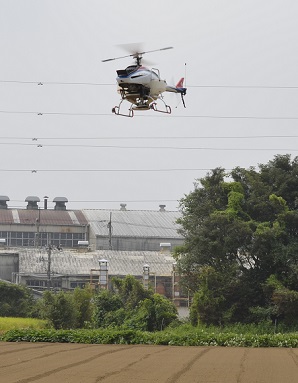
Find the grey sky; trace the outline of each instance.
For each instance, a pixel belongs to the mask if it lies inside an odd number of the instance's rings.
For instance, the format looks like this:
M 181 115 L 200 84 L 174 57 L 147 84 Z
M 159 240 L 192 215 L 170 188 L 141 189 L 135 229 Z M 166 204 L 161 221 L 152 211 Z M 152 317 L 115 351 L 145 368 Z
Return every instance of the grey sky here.
M 230 169 L 236 166 L 248 167 L 267 162 L 276 154 L 291 153 L 293 157 L 298 155 L 297 137 L 298 67 L 297 41 L 298 35 L 298 3 L 294 0 L 212 0 L 184 1 L 170 0 L 127 3 L 119 0 L 104 2 L 88 0 L 0 0 L 0 124 L 1 194 L 10 196 L 9 206 L 24 206 L 27 195 L 49 196 L 49 208 L 54 197 L 63 195 L 69 199 L 68 208 L 119 208 L 121 201 L 131 209 L 157 209 L 159 204 L 166 204 L 168 210 L 175 210 L 179 199 L 192 190 L 194 180 L 205 175 L 207 171 L 190 169 L 210 169 L 220 166 Z M 116 89 L 116 69 L 124 68 L 131 63 L 130 58 L 102 64 L 102 59 L 126 54 L 116 45 L 143 41 L 144 51 L 173 45 L 174 50 L 150 54 L 145 57 L 160 70 L 162 78 L 175 83 L 184 75 L 185 67 L 188 92 L 185 99 L 187 108 L 182 107 L 175 95 L 165 95 L 165 99 L 172 107 L 172 116 L 156 114 L 152 111 L 137 113 L 133 119 L 114 116 L 110 110 L 120 101 Z

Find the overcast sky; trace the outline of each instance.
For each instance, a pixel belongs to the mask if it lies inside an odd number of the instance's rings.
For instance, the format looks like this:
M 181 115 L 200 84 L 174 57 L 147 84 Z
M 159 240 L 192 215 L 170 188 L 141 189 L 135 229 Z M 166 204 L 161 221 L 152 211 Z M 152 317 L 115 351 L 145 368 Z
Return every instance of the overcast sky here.
M 121 203 L 127 203 L 127 208 L 135 210 L 157 210 L 160 204 L 165 204 L 167 210 L 176 210 L 180 199 L 191 191 L 195 180 L 206 175 L 208 170 L 219 166 L 229 169 L 239 166 L 246 168 L 268 162 L 277 154 L 291 153 L 293 159 L 298 153 L 298 55 L 297 50 L 298 28 L 298 0 L 169 0 L 142 2 L 83 0 L 0 0 L 0 158 L 1 194 L 10 197 L 9 207 L 25 207 L 26 196 L 49 197 L 49 208 L 53 207 L 52 199 L 58 196 L 68 197 L 68 209 L 118 209 Z M 165 101 L 172 106 L 172 115 L 163 115 L 150 111 L 136 112 L 133 119 L 112 115 L 111 110 L 120 100 L 116 85 L 116 69 L 122 69 L 134 62 L 128 58 L 103 64 L 102 59 L 126 55 L 118 44 L 141 43 L 145 51 L 173 46 L 174 50 L 152 53 L 145 56 L 169 83 L 175 83 L 186 73 L 186 110 L 174 95 L 165 95 Z

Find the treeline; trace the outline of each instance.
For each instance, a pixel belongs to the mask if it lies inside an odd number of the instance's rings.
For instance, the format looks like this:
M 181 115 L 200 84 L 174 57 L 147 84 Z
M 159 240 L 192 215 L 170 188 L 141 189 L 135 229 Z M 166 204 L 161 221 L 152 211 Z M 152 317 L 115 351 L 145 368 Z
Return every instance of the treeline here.
M 111 291 L 105 290 L 94 291 L 88 286 L 84 289 L 77 288 L 72 292 L 58 291 L 60 292 L 45 291 L 41 299 L 34 301 L 31 290 L 26 287 L 0 282 L 0 316 L 27 317 L 34 317 L 47 320 L 50 326 L 55 329 L 112 328 L 132 329 L 146 331 L 155 331 L 162 330 L 177 318 L 177 309 L 170 300 L 150 290 L 146 290 L 140 282 L 131 276 L 127 276 L 123 279 L 113 278 Z
M 246 323 L 251 322 L 257 323 L 268 320 L 294 326 L 298 321 L 298 156 L 292 161 L 289 155 L 277 155 L 265 165 L 259 165 L 259 170 L 252 168 L 246 169 L 237 167 L 230 172 L 218 167 L 196 182 L 194 190 L 180 201 L 181 218 L 178 223 L 182 226 L 181 232 L 185 238 L 185 244 L 175 252 L 184 287 L 194 297 L 191 309 L 191 321 L 195 325 L 199 322 L 206 324 L 225 325 L 238 322 Z

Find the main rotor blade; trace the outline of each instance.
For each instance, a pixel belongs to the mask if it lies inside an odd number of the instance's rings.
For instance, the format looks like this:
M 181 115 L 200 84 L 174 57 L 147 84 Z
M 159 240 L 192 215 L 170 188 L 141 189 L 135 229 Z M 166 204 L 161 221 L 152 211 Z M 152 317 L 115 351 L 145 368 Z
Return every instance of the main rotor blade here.
M 166 50 L 173 49 L 173 47 L 164 47 L 166 48 L 162 48 L 148 51 L 139 52 L 135 52 L 131 54 L 123 56 L 115 57 L 116 58 L 111 58 L 103 60 L 101 61 L 104 62 L 113 61 L 119 59 L 127 58 L 129 57 L 133 57 L 135 58 L 143 55 L 143 54 Z
M 120 59 L 131 57 L 135 56 L 131 54 L 132 55 L 121 56 L 119 57 L 106 59 L 102 60 L 102 62 L 106 62 L 115 60 Z

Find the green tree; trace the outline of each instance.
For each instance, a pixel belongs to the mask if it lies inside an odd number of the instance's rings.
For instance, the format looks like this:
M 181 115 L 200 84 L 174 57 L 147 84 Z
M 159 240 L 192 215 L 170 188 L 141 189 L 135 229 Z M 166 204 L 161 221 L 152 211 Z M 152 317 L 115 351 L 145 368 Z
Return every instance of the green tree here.
M 135 278 L 131 275 L 127 275 L 126 277 L 122 279 L 116 277 L 112 279 L 112 287 L 113 291 L 117 292 L 122 302 L 124 307 L 129 310 L 135 308 L 139 302 L 150 296 L 151 292 L 148 290 L 144 289 L 143 285 Z
M 84 289 L 78 288 L 75 289 L 73 293 L 74 303 L 77 313 L 77 319 L 76 327 L 81 328 L 82 328 L 86 325 L 84 324 L 90 323 L 92 319 L 93 309 L 93 305 L 92 301 L 93 295 L 92 288 L 91 290 L 90 286 L 86 286 Z
M 122 309 L 124 306 L 120 296 L 117 294 L 107 290 L 100 290 L 94 297 L 94 309 L 92 318 L 93 322 L 96 327 L 105 327 L 111 325 L 121 325 L 118 323 L 119 315 L 116 315 L 120 309 Z
M 51 325 L 56 329 L 67 329 L 76 328 L 77 323 L 77 319 L 79 314 L 74 301 L 74 297 L 72 293 L 65 292 L 61 291 L 57 293 L 54 293 L 49 291 L 45 291 L 42 299 L 40 303 L 40 314 L 42 318 L 48 320 Z
M 266 308 L 267 301 L 262 286 L 271 274 L 276 275 L 286 288 L 292 291 L 298 291 L 298 157 L 291 161 L 289 155 L 278 155 L 266 165 L 259 165 L 259 171 L 253 168 L 245 169 L 237 167 L 227 174 L 224 169 L 218 168 L 207 174 L 207 176 L 196 182 L 194 191 L 180 201 L 181 218 L 177 221 L 181 226 L 181 232 L 185 239 L 185 244 L 176 251 L 176 256 L 183 283 L 195 295 L 193 312 L 207 323 L 248 319 L 252 308 L 257 307 Z M 214 275 L 222 283 L 211 286 L 203 282 L 207 267 L 212 268 Z M 231 282 L 230 274 L 236 276 Z M 196 321 L 194 313 L 192 320 Z
M 94 296 L 94 307 L 93 322 L 96 327 L 119 326 L 148 331 L 152 331 L 161 330 L 170 324 L 173 320 L 177 318 L 177 312 L 176 308 L 172 302 L 159 294 L 154 294 L 152 290 L 145 290 L 143 286 L 138 280 L 131 276 L 127 276 L 123 279 L 117 278 L 113 278 L 112 283 L 112 291 L 102 290 Z
M 13 284 L 5 282 L 0 282 L 0 316 L 7 317 L 30 317 L 34 315 L 35 301 L 31 290 L 23 286 Z

